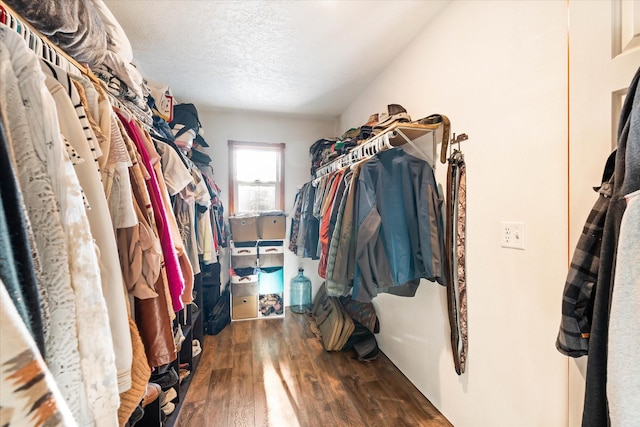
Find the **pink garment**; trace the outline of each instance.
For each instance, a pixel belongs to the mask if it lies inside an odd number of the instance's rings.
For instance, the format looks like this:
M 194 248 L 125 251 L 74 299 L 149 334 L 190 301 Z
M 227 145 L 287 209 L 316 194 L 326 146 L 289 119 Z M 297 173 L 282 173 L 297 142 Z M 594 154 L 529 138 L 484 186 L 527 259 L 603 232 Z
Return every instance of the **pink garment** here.
M 162 199 L 160 187 L 143 140 L 133 120 L 129 120 L 119 112 L 117 112 L 120 119 L 125 127 L 130 138 L 134 141 L 139 152 L 142 158 L 142 162 L 150 177 L 146 182 L 150 196 L 163 252 L 170 294 L 174 311 L 176 312 L 184 308 L 181 296 L 185 288 L 185 283 L 168 225 L 167 214 Z

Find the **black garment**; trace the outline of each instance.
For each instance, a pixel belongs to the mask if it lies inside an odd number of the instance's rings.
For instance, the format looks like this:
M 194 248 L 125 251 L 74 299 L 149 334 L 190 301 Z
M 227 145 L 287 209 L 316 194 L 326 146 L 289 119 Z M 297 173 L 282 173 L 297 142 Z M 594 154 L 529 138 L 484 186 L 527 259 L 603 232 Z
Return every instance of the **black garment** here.
M 40 309 L 40 300 L 31 249 L 29 243 L 24 215 L 22 208 L 24 206 L 8 148 L 8 142 L 4 129 L 4 125 L 0 119 L 0 201 L 6 228 L 6 235 L 1 236 L 8 246 L 1 249 L 0 275 L 25 324 L 31 333 L 43 358 L 45 354 L 43 321 Z
M 588 353 L 589 354 L 587 367 L 585 397 L 582 423 L 583 427 L 602 427 L 610 424 L 606 392 L 607 370 L 607 354 L 609 318 L 618 239 L 621 221 L 626 207 L 625 195 L 640 188 L 629 188 L 629 183 L 625 181 L 625 162 L 632 115 L 640 113 L 632 107 L 640 107 L 640 91 L 638 87 L 640 76 L 639 68 L 632 81 L 622 110 L 618 132 L 618 143 L 616 156 L 612 197 L 607 211 L 603 233 L 598 278 L 595 293 L 593 316 Z M 637 146 L 631 145 L 632 149 L 637 150 Z M 637 158 L 637 152 L 632 155 Z M 637 181 L 635 187 L 639 186 Z
M 307 208 L 303 215 L 306 222 L 306 234 L 304 250 L 304 257 L 308 257 L 314 260 L 319 259 L 317 252 L 317 247 L 319 239 L 319 228 L 320 224 L 318 218 L 313 216 L 313 208 L 315 197 L 316 188 L 312 185 L 309 189 L 308 202 L 306 206 Z
M 595 187 L 598 197 L 587 219 L 575 249 L 567 276 L 563 293 L 562 318 L 556 342 L 556 347 L 561 353 L 571 357 L 578 357 L 587 355 L 589 346 L 589 337 L 592 325 L 594 292 L 597 281 L 602 245 L 602 235 L 607 213 L 613 190 L 613 180 L 616 152 L 615 150 L 607 160 L 600 187 Z
M 202 274 L 201 274 L 203 298 L 202 299 L 203 319 L 209 319 L 212 315 L 214 307 L 220 297 L 221 280 L 220 282 L 221 264 L 219 263 L 207 264 L 201 263 Z

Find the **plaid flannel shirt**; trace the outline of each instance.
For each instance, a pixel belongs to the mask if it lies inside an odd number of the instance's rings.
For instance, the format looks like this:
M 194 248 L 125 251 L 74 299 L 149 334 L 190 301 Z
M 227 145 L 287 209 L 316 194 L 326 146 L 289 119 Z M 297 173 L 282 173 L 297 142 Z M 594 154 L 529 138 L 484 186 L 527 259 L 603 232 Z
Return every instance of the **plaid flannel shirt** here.
M 607 160 L 601 186 L 593 189 L 600 194 L 587 219 L 572 258 L 563 293 L 562 318 L 556 343 L 556 347 L 561 353 L 571 357 L 579 357 L 588 354 L 588 349 L 595 292 L 595 286 L 597 281 L 603 229 L 607 212 L 613 189 L 615 154 L 615 150 Z

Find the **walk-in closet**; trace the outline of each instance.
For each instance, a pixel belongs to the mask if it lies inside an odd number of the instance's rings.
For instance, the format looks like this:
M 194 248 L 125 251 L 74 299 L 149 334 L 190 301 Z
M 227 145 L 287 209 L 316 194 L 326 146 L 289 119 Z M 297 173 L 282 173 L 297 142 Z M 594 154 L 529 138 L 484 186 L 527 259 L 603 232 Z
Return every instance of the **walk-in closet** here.
M 640 423 L 640 307 L 640 0 L 432 0 L 428 1 L 160 0 L 0 0 L 0 425 L 14 427 L 221 427 L 410 426 L 431 427 L 624 427 Z

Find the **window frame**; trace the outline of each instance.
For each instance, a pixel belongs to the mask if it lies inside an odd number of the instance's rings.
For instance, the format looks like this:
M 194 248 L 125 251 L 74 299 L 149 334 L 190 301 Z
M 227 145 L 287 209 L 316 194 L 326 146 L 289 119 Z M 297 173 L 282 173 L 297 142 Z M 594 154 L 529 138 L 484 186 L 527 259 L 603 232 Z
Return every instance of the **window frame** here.
M 236 176 L 236 166 L 235 161 L 237 151 L 242 149 L 263 150 L 277 153 L 277 174 L 275 184 L 276 199 L 275 204 L 276 208 L 284 212 L 284 205 L 285 199 L 284 186 L 285 170 L 284 166 L 285 160 L 285 143 L 274 143 L 252 142 L 228 140 L 229 170 L 229 211 L 231 215 L 236 214 L 236 196 L 238 184 L 245 183 L 237 181 Z

